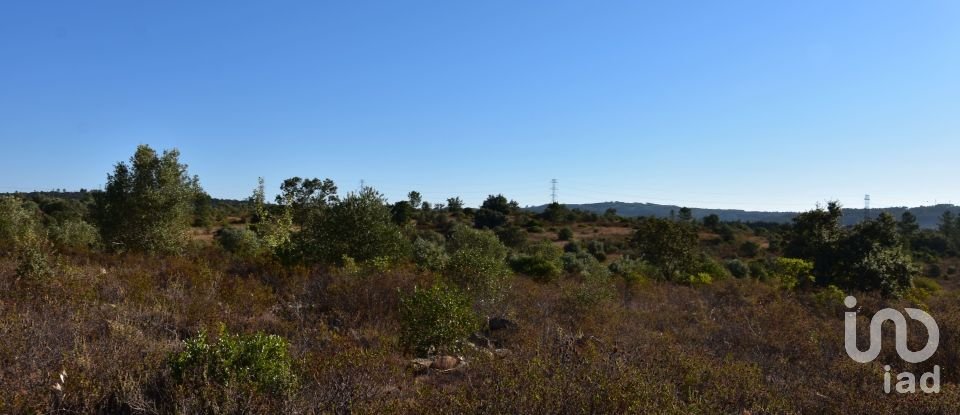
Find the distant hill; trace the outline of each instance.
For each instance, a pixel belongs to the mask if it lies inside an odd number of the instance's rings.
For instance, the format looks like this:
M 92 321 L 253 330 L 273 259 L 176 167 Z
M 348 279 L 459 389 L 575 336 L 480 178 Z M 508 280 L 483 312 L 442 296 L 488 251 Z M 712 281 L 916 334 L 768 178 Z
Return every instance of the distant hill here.
M 678 213 L 682 206 L 646 203 L 612 202 L 602 202 L 585 204 L 566 204 L 568 208 L 603 214 L 609 208 L 615 209 L 620 216 L 630 217 L 650 216 L 657 217 L 669 217 L 671 211 Z M 789 223 L 798 212 L 783 212 L 749 211 L 733 209 L 707 209 L 690 207 L 693 215 L 697 220 L 715 213 L 722 221 Z M 947 204 L 940 204 L 934 206 L 881 208 L 871 209 L 870 213 L 872 217 L 882 212 L 887 212 L 898 218 L 907 210 L 917 216 L 921 228 L 934 228 L 938 226 L 940 216 L 948 210 L 960 215 L 960 207 Z M 852 225 L 862 220 L 864 216 L 864 209 L 843 209 L 843 225 Z M 547 205 L 543 205 L 525 208 L 535 212 L 542 212 Z

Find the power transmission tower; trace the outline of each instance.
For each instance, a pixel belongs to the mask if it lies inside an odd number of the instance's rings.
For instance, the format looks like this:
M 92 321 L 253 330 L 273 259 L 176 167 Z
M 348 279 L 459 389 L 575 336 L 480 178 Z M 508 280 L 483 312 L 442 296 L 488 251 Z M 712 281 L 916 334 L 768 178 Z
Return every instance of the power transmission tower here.
M 551 195 L 552 203 L 555 204 L 557 203 L 557 179 L 552 179 L 551 182 Z
M 866 194 L 864 198 L 864 221 L 866 221 L 870 219 L 870 195 Z

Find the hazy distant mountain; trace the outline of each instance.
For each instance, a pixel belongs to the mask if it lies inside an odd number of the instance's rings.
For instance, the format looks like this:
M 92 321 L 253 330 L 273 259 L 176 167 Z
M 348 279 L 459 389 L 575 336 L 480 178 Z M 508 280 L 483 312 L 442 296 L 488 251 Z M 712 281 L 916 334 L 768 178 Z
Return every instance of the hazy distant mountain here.
M 609 208 L 615 209 L 619 215 L 627 217 L 649 216 L 660 217 L 669 217 L 671 211 L 678 212 L 682 206 L 645 203 L 613 202 L 603 202 L 584 204 L 566 204 L 568 208 L 603 214 Z M 690 207 L 694 218 L 700 219 L 711 214 L 716 214 L 724 221 L 763 222 L 788 223 L 798 212 L 779 212 L 749 211 L 733 209 L 707 209 Z M 924 228 L 934 228 L 938 225 L 940 216 L 948 210 L 960 215 L 960 207 L 946 204 L 940 204 L 935 206 L 880 208 L 871 209 L 869 213 L 872 217 L 882 212 L 888 212 L 898 219 L 906 209 L 917 216 L 920 226 Z M 852 225 L 864 219 L 864 209 L 844 209 L 843 225 Z M 541 212 L 546 205 L 527 207 L 530 211 Z

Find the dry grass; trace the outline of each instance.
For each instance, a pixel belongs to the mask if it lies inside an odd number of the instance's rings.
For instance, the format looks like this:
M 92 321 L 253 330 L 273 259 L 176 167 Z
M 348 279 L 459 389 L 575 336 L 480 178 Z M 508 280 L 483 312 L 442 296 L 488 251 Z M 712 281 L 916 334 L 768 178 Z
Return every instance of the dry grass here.
M 16 280 L 12 259 L 0 261 L 0 413 L 68 412 L 73 413 L 348 413 L 898 413 L 956 413 L 960 405 L 960 296 L 949 290 L 929 299 L 927 306 L 942 328 L 941 348 L 930 363 L 906 366 L 888 349 L 874 364 L 855 364 L 843 351 L 842 309 L 817 304 L 810 293 L 786 293 L 770 285 L 748 280 L 728 280 L 698 288 L 650 282 L 636 286 L 628 302 L 613 300 L 589 308 L 573 307 L 565 295 L 580 284 L 571 278 L 544 285 L 516 276 L 502 306 L 505 316 L 515 321 L 519 328 L 490 334 L 497 347 L 510 350 L 497 357 L 482 349 L 466 352 L 467 367 L 447 373 L 414 373 L 397 343 L 399 293 L 431 282 L 433 277 L 410 268 L 359 275 L 305 268 L 286 269 L 270 262 L 240 262 L 210 248 L 182 257 L 79 255 L 69 257 L 55 278 L 43 281 Z M 279 334 L 289 341 L 300 383 L 289 395 L 277 396 L 215 387 L 187 395 L 172 382 L 165 359 L 201 328 L 213 328 L 223 322 L 232 332 Z M 944 391 L 937 395 L 884 395 L 880 387 L 884 362 L 902 369 L 927 370 L 933 363 L 943 366 Z M 909 304 L 865 296 L 860 300 L 866 311 L 889 305 L 901 307 Z M 203 396 L 228 396 L 233 404 L 211 409 Z

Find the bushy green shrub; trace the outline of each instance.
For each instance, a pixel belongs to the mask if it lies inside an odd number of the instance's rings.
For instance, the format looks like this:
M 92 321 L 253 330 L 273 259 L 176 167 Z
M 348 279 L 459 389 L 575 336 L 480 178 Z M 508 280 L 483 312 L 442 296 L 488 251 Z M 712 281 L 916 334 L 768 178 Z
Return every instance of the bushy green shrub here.
M 483 229 L 493 229 L 505 225 L 508 221 L 507 216 L 503 213 L 489 209 L 481 208 L 475 212 L 474 219 L 474 226 Z
M 327 209 L 319 220 L 313 221 L 297 235 L 297 243 L 308 261 L 335 263 L 345 255 L 349 256 L 360 262 L 365 262 L 377 258 L 395 260 L 409 254 L 409 241 L 405 239 L 400 227 L 393 222 L 390 210 L 381 194 L 368 187 L 357 193 L 351 193 Z
M 688 284 L 693 286 L 708 285 L 712 284 L 713 280 L 714 280 L 710 273 L 703 272 L 694 274 L 690 274 L 685 282 Z
M 92 225 L 82 220 L 76 219 L 69 219 L 53 225 L 49 228 L 50 239 L 58 246 L 62 247 L 76 249 L 89 249 L 97 247 L 100 241 L 100 237 L 97 229 Z
M 418 237 L 413 244 L 413 256 L 414 260 L 419 267 L 429 270 L 438 272 L 443 270 L 449 261 L 449 257 L 443 245 L 434 241 Z
M 926 277 L 917 277 L 913 279 L 913 286 L 904 292 L 903 297 L 909 301 L 922 307 L 926 307 L 926 303 L 929 298 L 942 290 L 942 286 L 933 279 Z
M 738 259 L 733 259 L 726 262 L 726 266 L 728 270 L 732 276 L 739 279 L 744 278 L 750 275 L 750 270 L 747 264 L 742 261 Z
M 504 288 L 510 271 L 506 263 L 507 249 L 499 240 L 492 231 L 474 229 L 464 226 L 457 226 L 452 233 L 447 243 L 447 248 L 450 255 L 450 259 L 444 272 L 456 285 L 475 298 L 485 301 L 491 300 L 499 295 Z
M 586 245 L 587 252 L 596 257 L 599 261 L 603 262 L 606 258 L 607 250 L 604 242 L 597 240 L 590 240 Z
M 769 273 L 766 265 L 763 260 L 756 260 L 748 262 L 748 265 L 750 272 L 751 277 L 760 281 L 766 281 L 769 277 Z
M 642 259 L 658 267 L 662 272 L 661 278 L 668 280 L 684 280 L 689 275 L 697 271 L 698 263 L 698 237 L 696 232 L 690 224 L 685 222 L 675 222 L 670 220 L 650 217 L 645 217 L 638 220 L 635 232 L 631 240 Z
M 614 289 L 611 270 L 599 263 L 596 258 L 584 251 L 578 254 L 566 253 L 562 256 L 565 267 L 579 283 L 571 290 L 565 290 L 563 294 L 564 299 L 572 308 L 575 313 L 584 313 L 613 297 Z
M 931 293 L 935 293 L 942 290 L 942 286 L 936 281 L 932 279 L 923 277 L 918 277 L 913 279 L 914 288 L 921 289 L 925 290 Z
M 42 231 L 35 210 L 27 207 L 25 203 L 14 197 L 4 196 L 0 198 L 0 250 L 16 250 L 29 239 L 37 237 Z
M 263 243 L 255 232 L 246 228 L 224 227 L 217 231 L 214 236 L 215 241 L 225 250 L 243 258 L 247 258 L 255 256 L 262 252 L 265 247 Z
M 637 282 L 656 275 L 658 271 L 655 267 L 640 260 L 624 256 L 610 263 L 608 268 L 613 274 L 622 278 L 629 283 Z
M 798 287 L 812 284 L 814 280 L 812 273 L 814 267 L 813 263 L 801 259 L 789 258 L 781 258 L 776 259 L 774 263 L 774 274 L 784 288 L 791 290 Z
M 568 227 L 562 227 L 558 232 L 558 239 L 562 241 L 568 241 L 572 239 L 574 235 L 573 231 Z
M 883 295 L 898 297 L 911 287 L 912 277 L 918 271 L 907 253 L 899 248 L 884 248 L 875 243 L 871 248 L 867 249 L 866 254 L 849 267 L 848 278 L 837 278 L 838 283 L 844 286 L 866 291 L 873 290 L 879 290 Z
M 18 277 L 33 280 L 42 280 L 53 276 L 56 269 L 56 260 L 51 256 L 50 251 L 49 242 L 44 238 L 34 233 L 30 233 L 25 236 L 17 250 L 17 266 L 15 272 Z
M 705 255 L 700 259 L 697 273 L 705 273 L 711 276 L 713 280 L 721 280 L 730 276 L 730 272 L 725 265 L 708 256 Z
M 511 259 L 510 264 L 514 271 L 533 277 L 536 281 L 546 282 L 556 279 L 562 273 L 561 250 L 548 241 L 543 241 L 527 248 L 525 252 Z
M 411 294 L 401 297 L 400 304 L 400 319 L 401 323 L 400 344 L 409 351 L 422 355 L 432 352 L 445 353 L 458 351 L 461 346 L 461 342 L 480 328 L 480 320 L 471 307 L 471 300 L 455 287 L 438 283 L 426 289 L 415 288 Z
M 0 197 L 0 252 L 8 251 L 16 255 L 17 261 L 15 272 L 19 278 L 37 280 L 49 277 L 54 273 L 55 267 L 54 261 L 51 257 L 51 249 L 46 230 L 41 227 L 38 218 L 35 207 L 14 197 Z
M 506 246 L 514 248 L 522 248 L 527 242 L 527 233 L 521 228 L 517 226 L 503 226 L 496 229 L 495 232 L 497 236 Z
M 205 332 L 201 332 L 184 342 L 184 350 L 171 355 L 169 363 L 173 377 L 176 382 L 190 386 L 203 386 L 211 382 L 221 386 L 248 386 L 262 392 L 281 393 L 291 391 L 297 380 L 293 370 L 292 360 L 288 352 L 289 346 L 288 342 L 280 336 L 257 333 L 250 335 L 228 334 L 222 327 L 217 342 L 210 343 Z
M 565 252 L 561 258 L 561 263 L 562 261 L 564 271 L 572 274 L 576 274 L 592 267 L 594 263 L 600 264 L 594 257 L 584 252 L 573 253 L 569 252 Z
M 752 241 L 744 241 L 738 248 L 739 255 L 746 258 L 751 258 L 756 257 L 759 253 L 760 249 L 760 245 Z
M 818 307 L 829 310 L 838 309 L 843 305 L 843 302 L 846 297 L 846 293 L 835 285 L 829 285 L 818 290 L 814 295 L 814 300 Z

